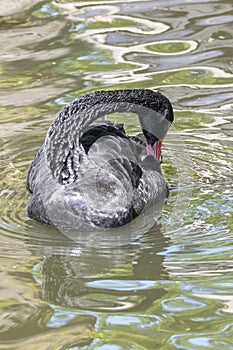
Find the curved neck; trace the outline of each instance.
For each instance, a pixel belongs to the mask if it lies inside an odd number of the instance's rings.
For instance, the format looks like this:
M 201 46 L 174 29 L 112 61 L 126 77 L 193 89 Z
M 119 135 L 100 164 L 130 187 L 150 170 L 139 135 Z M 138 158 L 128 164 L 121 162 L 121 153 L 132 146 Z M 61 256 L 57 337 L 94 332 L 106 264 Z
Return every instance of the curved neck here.
M 173 120 L 173 114 L 171 105 L 168 99 L 158 92 L 146 89 L 139 89 L 135 90 L 125 90 L 103 91 L 97 91 L 78 98 L 77 98 L 60 111 L 48 131 L 45 141 L 45 151 L 46 161 L 52 172 L 54 177 L 59 179 L 65 164 L 69 156 L 70 168 L 72 170 L 74 180 L 78 169 L 78 165 L 82 156 L 83 150 L 79 143 L 79 139 L 84 129 L 98 118 L 105 115 L 117 112 L 129 112 L 136 113 L 139 117 L 140 122 L 143 129 L 156 134 L 157 139 L 163 139 L 169 127 Z

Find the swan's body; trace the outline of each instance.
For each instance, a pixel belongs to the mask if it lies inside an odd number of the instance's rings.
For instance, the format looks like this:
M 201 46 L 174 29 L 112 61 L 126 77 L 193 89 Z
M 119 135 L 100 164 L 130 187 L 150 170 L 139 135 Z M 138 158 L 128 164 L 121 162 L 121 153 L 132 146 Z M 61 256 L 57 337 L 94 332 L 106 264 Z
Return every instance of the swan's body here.
M 29 202 L 28 211 L 29 216 L 38 221 L 58 227 L 72 229 L 80 228 L 111 227 L 121 226 L 131 221 L 148 207 L 158 203 L 162 206 L 168 193 L 167 185 L 161 173 L 160 166 L 160 155 L 158 149 L 154 155 L 153 147 L 158 146 L 173 120 L 172 108 L 167 98 L 157 92 L 149 90 L 117 90 L 115 91 L 101 91 L 88 94 L 73 101 L 60 112 L 51 126 L 44 141 L 30 167 L 27 180 L 27 188 L 32 194 Z M 130 111 L 138 114 L 142 126 L 143 134 L 137 137 L 130 137 L 126 135 L 123 126 L 103 120 L 100 124 L 92 124 L 97 118 L 117 111 L 123 112 Z

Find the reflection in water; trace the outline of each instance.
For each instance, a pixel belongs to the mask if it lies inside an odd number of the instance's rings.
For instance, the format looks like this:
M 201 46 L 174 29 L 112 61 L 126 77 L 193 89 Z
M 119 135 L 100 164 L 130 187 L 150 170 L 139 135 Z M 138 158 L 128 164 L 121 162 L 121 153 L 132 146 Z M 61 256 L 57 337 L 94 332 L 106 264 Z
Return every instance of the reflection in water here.
M 233 348 L 232 331 L 232 189 L 233 140 L 232 105 L 232 1 L 167 0 L 101 1 L 78 1 L 60 0 L 52 1 L 2 0 L 0 8 L 1 38 L 0 69 L 1 73 L 0 164 L 0 240 L 1 244 L 0 329 L 0 349 L 102 349 L 206 349 Z M 28 167 L 42 141 L 56 111 L 75 97 L 90 91 L 111 88 L 154 88 L 168 96 L 175 107 L 175 125 L 164 142 L 163 171 L 172 189 L 158 226 L 146 233 L 139 230 L 108 236 L 94 235 L 68 236 L 29 220 L 26 216 L 28 197 L 25 188 L 25 180 Z M 135 118 L 129 115 L 126 124 L 127 132 L 138 133 L 138 128 Z M 120 114 L 116 119 L 122 121 Z
M 133 242 L 129 245 L 123 246 L 113 242 L 111 247 L 89 247 L 88 242 L 85 244 L 77 244 L 64 251 L 57 252 L 53 247 L 54 246 L 42 248 L 39 253 L 45 255 L 44 261 L 36 267 L 37 277 L 42 282 L 43 298 L 53 304 L 80 309 L 100 310 L 119 311 L 128 309 L 137 310 L 149 305 L 156 299 L 161 297 L 165 293 L 158 283 L 151 282 L 166 278 L 166 274 L 162 265 L 163 257 L 155 253 L 164 249 L 165 241 L 159 226 L 155 226 L 145 237 Z M 123 294 L 118 295 L 123 284 L 131 286 L 127 288 L 127 294 L 125 294 L 125 289 L 122 290 Z M 106 287 L 111 280 L 112 291 L 113 295 L 109 296 L 109 288 Z M 142 249 L 141 240 L 145 240 L 144 244 L 149 246 Z M 34 247 L 33 254 L 39 254 Z M 143 283 L 145 284 L 144 288 L 140 288 Z M 114 296 L 114 290 L 118 292 Z M 146 281 L 148 281 L 149 289 L 146 282 Z

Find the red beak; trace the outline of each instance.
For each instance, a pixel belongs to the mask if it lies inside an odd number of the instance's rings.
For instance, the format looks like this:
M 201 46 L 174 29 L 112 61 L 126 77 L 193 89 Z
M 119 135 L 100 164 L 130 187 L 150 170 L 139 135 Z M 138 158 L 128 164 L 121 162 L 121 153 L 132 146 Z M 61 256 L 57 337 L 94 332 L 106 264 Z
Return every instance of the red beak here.
M 162 141 L 161 140 L 157 141 L 154 145 L 154 146 L 151 145 L 147 143 L 146 146 L 147 151 L 147 155 L 153 155 L 157 160 L 159 163 L 161 160 L 161 151 Z

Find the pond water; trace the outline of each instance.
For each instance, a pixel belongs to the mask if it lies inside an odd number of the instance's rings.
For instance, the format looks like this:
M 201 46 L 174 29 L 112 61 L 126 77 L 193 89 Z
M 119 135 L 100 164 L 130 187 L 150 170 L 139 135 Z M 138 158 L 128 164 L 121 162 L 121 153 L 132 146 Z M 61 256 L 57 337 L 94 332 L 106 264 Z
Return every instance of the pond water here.
M 0 67 L 1 72 L 0 159 L 0 266 L 1 270 L 0 301 L 0 349 L 124 350 L 129 349 L 233 349 L 233 190 L 232 186 L 233 162 L 233 131 L 232 104 L 233 100 L 232 45 L 233 4 L 231 0 L 190 0 L 76 1 L 2 0 L 0 4 L 1 38 Z M 74 98 L 95 89 L 153 88 L 163 93 L 172 101 L 175 112 L 175 122 L 164 144 L 163 155 L 163 172 L 172 189 L 159 222 L 146 233 L 122 239 L 116 234 L 109 244 L 104 232 L 81 239 L 68 238 L 60 232 L 30 220 L 25 213 L 29 197 L 25 187 L 27 170 L 57 111 Z M 128 131 L 138 132 L 137 118 L 129 118 L 126 122 Z

